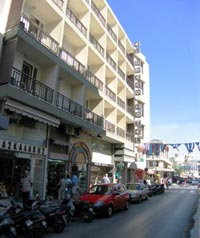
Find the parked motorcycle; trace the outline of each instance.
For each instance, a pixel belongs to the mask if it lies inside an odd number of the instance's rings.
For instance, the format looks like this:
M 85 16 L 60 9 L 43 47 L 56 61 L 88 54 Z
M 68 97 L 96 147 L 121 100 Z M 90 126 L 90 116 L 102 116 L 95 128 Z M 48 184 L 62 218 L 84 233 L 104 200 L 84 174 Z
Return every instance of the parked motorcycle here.
M 15 223 L 11 217 L 3 212 L 0 216 L 0 237 L 7 237 L 12 238 L 17 237 L 17 231 L 16 233 Z M 0 203 L 0 207 L 6 208 L 7 207 L 3 205 L 1 204 Z
M 47 224 L 47 227 L 54 230 L 54 232 L 55 232 L 59 233 L 63 231 L 66 225 L 68 224 L 69 220 L 66 214 L 68 214 L 69 207 L 65 206 L 61 207 L 60 204 L 50 205 L 48 204 L 44 201 L 40 200 L 38 195 L 36 195 L 36 199 L 32 204 L 32 208 L 35 209 L 39 209 L 41 213 L 45 216 Z
M 88 202 L 83 201 L 73 202 L 72 198 L 68 198 L 70 199 L 64 199 L 61 204 L 61 207 L 67 205 L 70 209 L 68 210 L 68 214 L 70 218 L 79 218 L 84 220 L 84 221 L 89 223 L 93 221 L 95 214 L 92 207 L 90 203 Z
M 162 194 L 166 191 L 165 190 L 164 184 L 151 184 L 153 185 L 149 185 L 149 192 L 150 190 L 149 195 L 150 193 L 152 197 L 152 195 L 157 195 Z
M 46 219 L 44 215 L 38 210 L 26 210 L 20 206 L 20 205 L 13 202 L 12 203 L 10 207 L 8 207 L 6 214 L 8 214 L 13 220 L 14 221 L 17 233 L 17 236 L 23 237 L 27 237 L 32 238 L 41 237 L 46 233 L 47 227 Z

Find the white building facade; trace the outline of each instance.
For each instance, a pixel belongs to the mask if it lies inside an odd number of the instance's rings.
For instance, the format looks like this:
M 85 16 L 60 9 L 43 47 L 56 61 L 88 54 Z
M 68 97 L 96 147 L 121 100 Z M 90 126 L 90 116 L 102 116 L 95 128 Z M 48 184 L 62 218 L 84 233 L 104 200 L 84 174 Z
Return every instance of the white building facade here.
M 56 186 L 60 177 L 67 173 L 76 172 L 80 179 L 80 187 L 83 192 L 96 181 L 100 181 L 103 174 L 108 173 L 110 178 L 114 183 L 118 178 L 125 182 L 134 180 L 134 170 L 131 165 L 135 163 L 137 150 L 135 149 L 141 143 L 149 140 L 150 120 L 149 81 L 149 67 L 144 55 L 140 51 L 140 46 L 137 41 L 134 45 L 126 34 L 112 10 L 105 0 L 80 0 L 76 1 L 64 0 L 46 0 L 38 1 L 34 0 L 2 1 L 2 6 L 0 14 L 5 17 L 5 22 L 1 26 L 2 46 L 0 66 L 0 80 L 1 114 L 9 118 L 9 125 L 7 129 L 0 132 L 0 160 L 4 165 L 1 172 L 0 180 L 6 185 L 8 192 L 13 192 L 10 187 L 17 186 L 24 170 L 29 169 L 33 182 L 33 194 L 37 191 L 44 197 L 48 195 L 57 196 Z M 11 179 L 6 179 L 5 175 L 7 170 L 12 171 Z

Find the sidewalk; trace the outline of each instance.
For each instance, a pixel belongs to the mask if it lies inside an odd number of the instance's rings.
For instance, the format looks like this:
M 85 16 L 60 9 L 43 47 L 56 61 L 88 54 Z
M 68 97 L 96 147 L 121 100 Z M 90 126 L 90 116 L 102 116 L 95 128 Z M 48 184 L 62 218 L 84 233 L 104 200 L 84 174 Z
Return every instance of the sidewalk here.
M 194 216 L 194 227 L 192 233 L 191 238 L 200 238 L 200 198 L 199 198 L 197 211 L 195 215 Z

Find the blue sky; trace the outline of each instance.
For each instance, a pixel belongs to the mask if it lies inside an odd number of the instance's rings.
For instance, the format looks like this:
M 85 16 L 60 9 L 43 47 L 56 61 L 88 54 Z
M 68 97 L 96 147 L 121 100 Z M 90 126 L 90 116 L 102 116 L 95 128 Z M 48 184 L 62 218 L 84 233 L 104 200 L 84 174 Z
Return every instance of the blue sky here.
M 108 3 L 132 42 L 141 41 L 141 50 L 149 63 L 150 73 L 151 135 L 151 139 L 159 139 L 163 140 L 167 143 L 187 143 L 200 141 L 200 109 L 199 105 L 200 99 L 200 13 L 199 15 L 200 4 L 200 0 L 150 0 L 107 0 Z

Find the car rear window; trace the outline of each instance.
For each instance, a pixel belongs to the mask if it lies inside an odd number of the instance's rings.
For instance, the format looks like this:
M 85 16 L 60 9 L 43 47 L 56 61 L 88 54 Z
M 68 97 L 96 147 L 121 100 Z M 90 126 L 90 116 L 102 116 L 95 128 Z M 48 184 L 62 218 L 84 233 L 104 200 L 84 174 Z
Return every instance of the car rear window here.
M 88 193 L 93 194 L 95 194 L 108 195 L 112 193 L 112 186 L 104 185 L 95 185 L 97 186 L 93 186 L 88 192 Z

